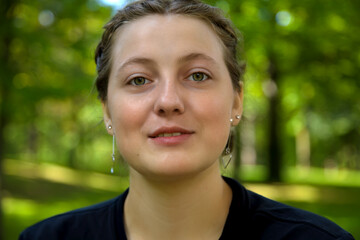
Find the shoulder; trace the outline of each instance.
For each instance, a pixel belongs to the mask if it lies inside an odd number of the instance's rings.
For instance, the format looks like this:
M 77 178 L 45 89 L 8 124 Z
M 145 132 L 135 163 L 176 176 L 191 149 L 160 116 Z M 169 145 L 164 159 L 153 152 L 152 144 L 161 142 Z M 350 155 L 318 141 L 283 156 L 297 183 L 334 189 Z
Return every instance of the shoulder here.
M 246 212 L 246 220 L 240 221 L 247 224 L 247 229 L 251 229 L 249 235 L 251 234 L 251 239 L 310 239 L 323 240 L 338 239 L 349 240 L 354 239 L 350 234 L 333 222 L 319 215 L 278 202 L 267 198 L 246 189 L 241 185 L 233 180 L 230 179 L 233 191 L 241 203 L 242 213 Z
M 111 239 L 110 235 L 108 238 L 105 236 L 108 235 L 115 234 L 115 221 L 119 211 L 122 211 L 122 203 L 126 197 L 127 191 L 121 195 L 113 199 L 98 204 L 68 212 L 54 216 L 39 222 L 24 230 L 20 235 L 19 240 L 35 239 L 37 240 L 50 239 L 55 240 L 66 239 Z
M 282 240 L 283 238 L 290 239 L 346 239 L 354 239 L 351 235 L 333 222 L 323 217 L 316 214 L 271 200 L 250 191 L 248 191 L 250 199 L 252 203 L 251 208 L 253 221 L 264 230 L 262 235 L 270 237 L 274 235 L 274 231 Z

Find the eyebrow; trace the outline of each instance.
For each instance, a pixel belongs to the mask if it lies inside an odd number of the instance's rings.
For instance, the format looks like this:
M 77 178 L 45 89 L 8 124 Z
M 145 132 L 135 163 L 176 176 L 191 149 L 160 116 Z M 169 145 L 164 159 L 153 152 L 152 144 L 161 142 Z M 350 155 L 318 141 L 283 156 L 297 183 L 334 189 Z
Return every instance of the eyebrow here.
M 133 57 L 121 64 L 121 65 L 117 70 L 117 74 L 120 74 L 123 69 L 130 65 L 134 65 L 139 64 L 144 65 L 153 66 L 157 65 L 155 61 L 149 58 L 143 57 Z M 178 60 L 179 63 L 184 63 L 199 59 L 200 60 L 205 60 L 215 65 L 217 65 L 217 61 L 211 57 L 205 54 L 201 53 L 190 53 L 190 54 L 180 57 Z
M 121 65 L 117 70 L 117 74 L 121 73 L 122 70 L 128 66 L 131 65 L 139 64 L 144 65 L 156 65 L 155 61 L 149 58 L 141 57 L 134 57 L 129 59 L 123 63 Z
M 211 63 L 216 65 L 218 64 L 216 60 L 209 56 L 205 54 L 201 53 L 191 53 L 182 57 L 178 60 L 181 64 L 182 63 L 190 61 L 199 59 L 200 60 L 205 60 L 211 62 Z

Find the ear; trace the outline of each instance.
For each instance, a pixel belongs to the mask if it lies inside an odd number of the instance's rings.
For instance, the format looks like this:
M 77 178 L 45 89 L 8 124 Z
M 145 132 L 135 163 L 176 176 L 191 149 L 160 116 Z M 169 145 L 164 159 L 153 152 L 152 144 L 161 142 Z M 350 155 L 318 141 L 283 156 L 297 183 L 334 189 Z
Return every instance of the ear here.
M 111 135 L 113 135 L 113 131 L 112 127 L 113 129 L 111 118 L 109 113 L 107 103 L 103 101 L 102 102 L 103 118 L 104 122 L 107 132 Z M 111 130 L 109 127 L 109 126 L 112 126 Z
M 240 89 L 239 91 L 237 90 L 234 91 L 234 100 L 232 112 L 233 120 L 234 118 L 233 124 L 234 126 L 238 125 L 241 119 L 243 111 L 243 84 L 244 83 L 240 82 Z M 237 115 L 241 116 L 239 117 L 241 118 L 236 118 Z

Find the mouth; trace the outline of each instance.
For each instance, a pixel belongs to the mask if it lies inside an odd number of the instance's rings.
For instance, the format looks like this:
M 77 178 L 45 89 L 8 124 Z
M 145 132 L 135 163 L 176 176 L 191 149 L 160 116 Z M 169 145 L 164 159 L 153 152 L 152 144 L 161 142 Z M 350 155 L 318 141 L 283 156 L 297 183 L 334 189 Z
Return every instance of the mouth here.
M 174 127 L 163 127 L 156 130 L 149 135 L 149 138 L 157 138 L 172 137 L 176 137 L 184 135 L 189 135 L 194 133 L 194 131 L 187 130 L 182 128 Z
M 162 137 L 170 137 L 179 136 L 183 134 L 179 132 L 174 132 L 176 133 L 162 133 L 158 135 L 153 137 L 153 138 Z

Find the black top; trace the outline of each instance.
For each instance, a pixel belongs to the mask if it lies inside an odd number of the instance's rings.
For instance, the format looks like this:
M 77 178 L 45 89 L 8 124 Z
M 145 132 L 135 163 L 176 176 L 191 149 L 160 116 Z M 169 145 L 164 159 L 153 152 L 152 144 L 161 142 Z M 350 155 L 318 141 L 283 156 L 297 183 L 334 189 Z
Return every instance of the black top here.
M 285 239 L 328 240 L 332 239 L 343 240 L 355 239 L 347 232 L 334 223 L 322 217 L 309 212 L 292 207 L 283 204 L 266 198 L 246 189 L 240 184 L 234 180 L 229 178 L 223 178 L 231 188 L 233 193 L 233 197 L 230 209 L 222 235 L 220 240 L 239 239 L 244 239 L 248 240 L 255 239 L 272 240 Z M 55 216 L 42 221 L 24 230 L 20 236 L 19 240 L 80 240 L 84 239 L 89 240 L 126 240 L 123 218 L 123 213 L 124 203 L 129 190 L 126 190 L 123 194 L 111 200 L 88 207 L 76 210 Z

